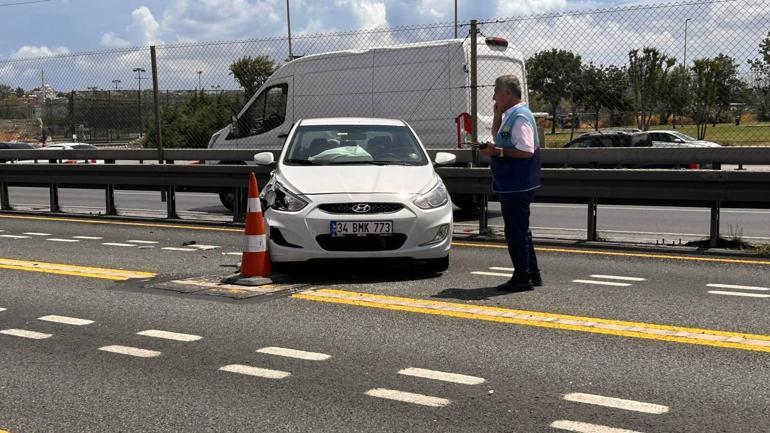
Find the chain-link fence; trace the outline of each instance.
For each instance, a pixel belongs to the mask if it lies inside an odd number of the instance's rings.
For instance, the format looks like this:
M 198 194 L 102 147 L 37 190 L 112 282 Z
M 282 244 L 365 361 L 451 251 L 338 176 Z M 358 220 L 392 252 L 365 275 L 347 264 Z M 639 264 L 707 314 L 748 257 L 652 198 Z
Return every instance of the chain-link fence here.
M 473 112 L 472 94 L 477 93 L 478 140 L 491 140 L 493 79 L 502 74 L 517 74 L 524 84 L 530 105 L 546 133 L 547 146 L 593 146 L 619 145 L 614 129 L 662 131 L 649 133 L 656 143 L 676 145 L 692 136 L 726 145 L 770 145 L 770 0 L 734 0 L 682 2 L 478 21 L 477 83 L 473 83 L 469 23 L 432 25 L 296 36 L 290 42 L 283 38 L 157 46 L 158 95 L 160 118 L 156 120 L 149 48 L 125 49 L 29 59 L 0 60 L 0 140 L 55 141 L 117 142 L 154 147 L 158 143 L 157 124 L 161 125 L 163 147 L 205 147 L 216 130 L 230 128 L 214 140 L 216 146 L 265 148 L 278 145 L 293 122 L 299 118 L 337 116 L 369 116 L 406 119 L 430 147 L 456 148 L 468 121 L 462 114 Z

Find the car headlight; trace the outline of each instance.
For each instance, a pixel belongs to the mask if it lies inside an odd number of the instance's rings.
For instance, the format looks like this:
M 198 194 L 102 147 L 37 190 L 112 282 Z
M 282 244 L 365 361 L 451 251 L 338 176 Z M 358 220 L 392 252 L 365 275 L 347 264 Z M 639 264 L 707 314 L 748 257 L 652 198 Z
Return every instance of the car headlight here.
M 434 209 L 445 205 L 449 199 L 449 195 L 443 183 L 439 180 L 436 185 L 431 190 L 426 193 L 421 195 L 416 199 L 413 202 L 416 206 L 422 209 Z
M 265 202 L 266 206 L 279 211 L 297 212 L 307 206 L 308 202 L 291 192 L 278 182 L 268 186 L 260 193 L 260 198 Z

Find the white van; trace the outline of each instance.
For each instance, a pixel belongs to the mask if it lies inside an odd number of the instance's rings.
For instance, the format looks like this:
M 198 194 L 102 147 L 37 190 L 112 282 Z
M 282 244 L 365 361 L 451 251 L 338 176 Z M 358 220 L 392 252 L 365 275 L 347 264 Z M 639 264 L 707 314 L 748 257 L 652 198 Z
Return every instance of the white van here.
M 208 146 L 213 149 L 280 149 L 293 123 L 298 119 L 325 117 L 367 117 L 403 119 L 411 125 L 429 149 L 453 149 L 466 139 L 459 134 L 456 119 L 464 113 L 470 113 L 470 40 L 454 39 L 392 46 L 355 51 L 339 51 L 305 56 L 289 62 L 279 68 L 275 72 L 248 102 L 237 116 L 237 121 L 213 135 Z M 480 38 L 477 47 L 479 141 L 491 140 L 493 80 L 500 75 L 515 74 L 522 83 L 523 100 L 528 100 L 523 55 L 502 38 Z

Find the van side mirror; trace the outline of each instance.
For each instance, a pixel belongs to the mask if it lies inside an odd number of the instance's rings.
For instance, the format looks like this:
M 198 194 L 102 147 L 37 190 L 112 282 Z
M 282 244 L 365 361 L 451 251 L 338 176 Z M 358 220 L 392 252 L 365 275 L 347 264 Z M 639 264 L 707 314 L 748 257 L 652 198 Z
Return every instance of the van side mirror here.
M 270 152 L 262 152 L 254 155 L 254 160 L 257 165 L 266 166 L 272 165 L 275 161 L 274 153 Z
M 231 130 L 230 135 L 234 137 L 240 137 L 240 127 L 238 117 L 234 114 L 231 118 Z
M 435 165 L 440 166 L 450 165 L 456 163 L 456 155 L 451 153 L 445 152 L 437 152 L 435 159 Z

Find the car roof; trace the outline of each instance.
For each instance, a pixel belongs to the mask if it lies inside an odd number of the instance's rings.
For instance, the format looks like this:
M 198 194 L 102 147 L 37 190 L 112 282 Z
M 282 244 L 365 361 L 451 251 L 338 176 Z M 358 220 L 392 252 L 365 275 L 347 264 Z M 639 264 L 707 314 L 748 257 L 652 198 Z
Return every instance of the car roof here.
M 360 125 L 383 126 L 405 126 L 405 121 L 394 119 L 355 117 L 332 117 L 330 118 L 320 118 L 302 119 L 300 124 L 303 126 L 313 126 L 336 125 Z

